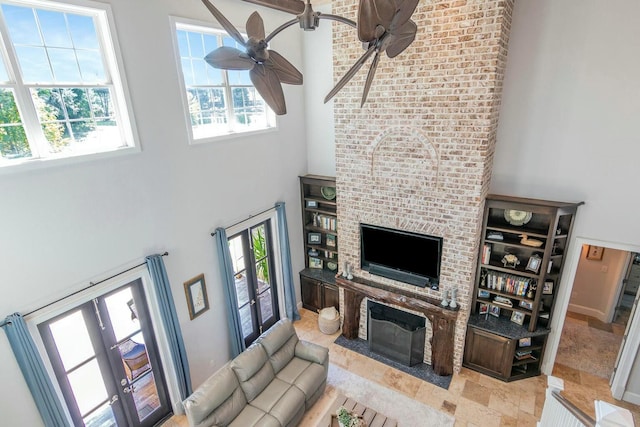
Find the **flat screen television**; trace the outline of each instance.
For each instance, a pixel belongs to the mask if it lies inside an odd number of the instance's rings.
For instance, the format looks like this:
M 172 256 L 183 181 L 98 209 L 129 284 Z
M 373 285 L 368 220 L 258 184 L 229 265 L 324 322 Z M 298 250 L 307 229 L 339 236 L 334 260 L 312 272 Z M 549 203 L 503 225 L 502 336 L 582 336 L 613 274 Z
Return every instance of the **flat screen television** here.
M 421 287 L 430 287 L 438 290 L 443 239 L 439 237 L 398 230 L 366 224 L 360 224 L 361 250 L 361 269 L 367 271 L 372 274 L 400 281 Z

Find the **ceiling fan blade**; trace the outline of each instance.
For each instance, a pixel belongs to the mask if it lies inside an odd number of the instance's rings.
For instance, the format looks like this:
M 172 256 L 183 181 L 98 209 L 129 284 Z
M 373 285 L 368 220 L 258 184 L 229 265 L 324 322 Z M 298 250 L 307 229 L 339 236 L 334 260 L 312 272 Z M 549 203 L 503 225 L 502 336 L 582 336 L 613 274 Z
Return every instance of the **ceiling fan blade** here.
M 323 103 L 326 103 L 338 93 L 358 71 L 375 50 L 375 46 L 370 46 L 368 50 L 361 57 L 341 79 L 325 98 Z
M 370 88 L 372 82 L 377 68 L 380 56 L 380 52 L 376 52 L 368 73 L 363 93 L 361 101 L 361 108 L 365 104 Z
M 305 3 L 300 0 L 243 0 L 250 3 L 256 4 L 278 10 L 296 15 L 302 14 L 305 8 Z
M 411 17 L 415 11 L 420 0 L 396 0 L 398 5 L 398 9 L 393 19 L 390 27 L 390 31 L 394 32 L 396 28 L 400 27 L 406 23 Z
M 205 56 L 205 61 L 213 67 L 228 70 L 249 70 L 254 67 L 255 63 L 247 54 L 235 48 L 223 46 L 214 50 Z
M 269 49 L 269 58 L 265 63 L 266 66 L 272 68 L 276 73 L 281 83 L 296 85 L 301 85 L 303 82 L 303 77 L 300 71 L 281 55 L 277 52 Z
M 396 0 L 360 0 L 359 6 L 357 28 L 360 41 L 365 42 L 371 41 L 379 37 L 377 27 L 382 26 L 385 30 L 389 29 L 391 23 L 394 17 L 396 10 Z
M 417 25 L 412 20 L 408 20 L 403 26 L 398 29 L 396 33 L 391 34 L 392 40 L 386 49 L 387 56 L 390 58 L 394 58 L 405 50 L 415 39 L 417 31 Z
M 252 38 L 260 40 L 264 40 L 266 36 L 265 33 L 264 23 L 262 18 L 257 12 L 253 12 L 247 21 L 246 26 L 247 35 Z
M 278 76 L 274 70 L 261 64 L 257 64 L 250 72 L 251 81 L 258 92 L 273 111 L 278 115 L 282 115 L 286 114 L 286 105 L 282 88 Z
M 221 25 L 230 36 L 239 43 L 244 46 L 245 42 L 244 38 L 231 22 L 216 8 L 211 4 L 209 0 L 201 0 L 207 8 Z

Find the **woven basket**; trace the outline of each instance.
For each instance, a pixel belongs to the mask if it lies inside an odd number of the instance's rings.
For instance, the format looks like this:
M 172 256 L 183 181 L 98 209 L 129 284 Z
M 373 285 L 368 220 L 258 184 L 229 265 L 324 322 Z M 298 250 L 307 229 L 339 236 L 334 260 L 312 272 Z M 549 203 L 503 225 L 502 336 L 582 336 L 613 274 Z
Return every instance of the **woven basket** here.
M 333 334 L 339 330 L 340 326 L 340 315 L 334 307 L 329 307 L 321 310 L 318 319 L 318 325 L 321 332 L 325 334 Z

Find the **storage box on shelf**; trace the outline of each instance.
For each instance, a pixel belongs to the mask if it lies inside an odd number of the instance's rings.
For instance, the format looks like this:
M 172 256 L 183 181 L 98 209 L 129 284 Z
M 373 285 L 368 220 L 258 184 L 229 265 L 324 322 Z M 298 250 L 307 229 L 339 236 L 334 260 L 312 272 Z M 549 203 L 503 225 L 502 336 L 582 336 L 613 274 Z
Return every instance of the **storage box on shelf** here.
M 523 378 L 539 374 L 555 300 L 577 208 L 583 203 L 567 203 L 493 195 L 489 195 L 486 201 L 471 316 L 469 320 L 463 365 L 507 381 Z
M 302 208 L 302 216 L 305 257 L 305 269 L 300 272 L 301 292 L 303 307 L 310 310 L 317 311 L 326 307 L 333 306 L 339 309 L 339 293 L 335 281 L 338 265 L 337 210 L 335 187 L 335 178 L 331 177 L 314 175 L 300 176 L 300 184 Z

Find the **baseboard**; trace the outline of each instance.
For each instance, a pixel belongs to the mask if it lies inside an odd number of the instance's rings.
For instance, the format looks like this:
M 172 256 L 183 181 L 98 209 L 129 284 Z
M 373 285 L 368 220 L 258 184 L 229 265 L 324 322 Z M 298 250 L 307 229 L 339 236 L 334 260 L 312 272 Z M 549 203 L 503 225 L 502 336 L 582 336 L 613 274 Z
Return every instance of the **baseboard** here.
M 597 319 L 603 322 L 607 322 L 606 314 L 598 310 L 588 307 L 586 307 L 570 303 L 567 310 L 574 313 L 586 315 Z
M 640 405 L 640 394 L 627 391 L 625 391 L 622 398 L 623 401 L 637 405 Z

